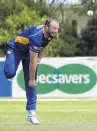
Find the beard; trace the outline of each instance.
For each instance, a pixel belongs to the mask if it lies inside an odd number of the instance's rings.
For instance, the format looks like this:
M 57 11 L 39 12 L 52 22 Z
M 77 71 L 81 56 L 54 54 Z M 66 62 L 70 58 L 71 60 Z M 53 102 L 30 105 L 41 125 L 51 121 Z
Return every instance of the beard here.
M 57 35 L 56 34 L 48 31 L 48 33 L 49 37 L 53 38 Z

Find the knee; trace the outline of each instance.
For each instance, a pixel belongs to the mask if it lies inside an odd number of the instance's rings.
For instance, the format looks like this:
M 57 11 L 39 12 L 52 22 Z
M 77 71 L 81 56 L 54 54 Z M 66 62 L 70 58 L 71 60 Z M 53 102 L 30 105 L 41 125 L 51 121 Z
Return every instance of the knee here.
M 17 74 L 14 72 L 8 72 L 5 70 L 4 69 L 4 74 L 7 79 L 11 79 Z

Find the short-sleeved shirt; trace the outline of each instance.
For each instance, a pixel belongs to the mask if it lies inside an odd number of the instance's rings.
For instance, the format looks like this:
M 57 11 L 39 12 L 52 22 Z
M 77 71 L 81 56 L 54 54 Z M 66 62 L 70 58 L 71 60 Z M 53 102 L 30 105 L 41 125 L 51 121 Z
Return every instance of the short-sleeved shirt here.
M 30 49 L 35 52 L 38 53 L 49 44 L 49 43 L 52 39 L 51 37 L 47 38 L 44 37 L 44 25 L 39 25 L 41 26 L 34 26 L 30 27 L 23 32 L 19 34 L 13 39 L 8 43 L 9 45 L 10 46 L 14 48 L 15 48 L 21 52 L 27 53 L 28 55 L 29 49 Z

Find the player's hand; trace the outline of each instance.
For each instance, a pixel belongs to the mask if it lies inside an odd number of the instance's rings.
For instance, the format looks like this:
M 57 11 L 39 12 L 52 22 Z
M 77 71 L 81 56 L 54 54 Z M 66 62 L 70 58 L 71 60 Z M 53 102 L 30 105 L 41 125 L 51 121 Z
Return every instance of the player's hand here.
M 33 87 L 37 86 L 37 84 L 35 80 L 29 80 L 29 86 L 33 88 Z

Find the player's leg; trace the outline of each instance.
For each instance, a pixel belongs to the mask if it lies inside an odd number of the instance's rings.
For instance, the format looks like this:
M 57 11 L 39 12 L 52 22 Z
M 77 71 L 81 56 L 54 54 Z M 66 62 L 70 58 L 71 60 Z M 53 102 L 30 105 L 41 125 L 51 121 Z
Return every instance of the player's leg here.
M 7 79 L 11 79 L 16 75 L 16 71 L 21 59 L 19 55 L 18 54 L 13 51 L 15 50 L 11 50 L 9 48 L 6 54 L 6 58 L 4 66 L 4 73 Z
M 24 76 L 25 86 L 26 92 L 27 102 L 26 109 L 28 113 L 28 121 L 29 121 L 33 124 L 39 124 L 39 122 L 36 116 L 36 109 L 37 95 L 36 87 L 30 87 L 29 84 L 29 64 L 30 60 L 22 60 L 23 68 Z

